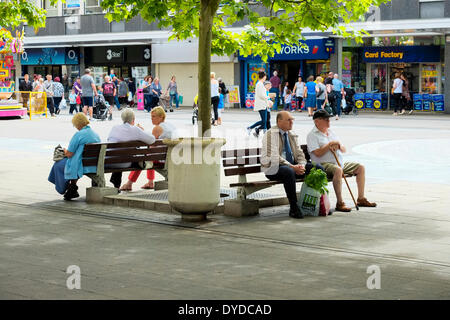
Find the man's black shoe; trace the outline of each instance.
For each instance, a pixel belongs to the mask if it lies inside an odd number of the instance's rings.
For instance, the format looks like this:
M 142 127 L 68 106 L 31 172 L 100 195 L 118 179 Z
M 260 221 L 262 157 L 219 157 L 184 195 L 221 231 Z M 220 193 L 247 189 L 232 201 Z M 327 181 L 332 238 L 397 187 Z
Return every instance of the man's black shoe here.
M 296 208 L 291 208 L 289 212 L 289 216 L 293 218 L 299 219 L 303 219 L 304 217 L 302 213 L 298 207 L 294 207 Z
M 64 200 L 71 200 L 71 199 L 79 197 L 79 193 L 77 192 L 78 188 L 78 186 L 70 184 L 67 190 L 64 195 Z

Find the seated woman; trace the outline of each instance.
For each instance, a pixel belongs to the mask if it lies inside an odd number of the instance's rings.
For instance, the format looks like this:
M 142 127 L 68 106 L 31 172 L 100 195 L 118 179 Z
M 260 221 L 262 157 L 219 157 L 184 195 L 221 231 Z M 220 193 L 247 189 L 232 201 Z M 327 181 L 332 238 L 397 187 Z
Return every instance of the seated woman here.
M 144 131 L 144 129 L 139 123 L 135 125 L 135 116 L 134 111 L 130 108 L 126 108 L 122 111 L 121 116 L 123 124 L 117 125 L 112 128 L 109 134 L 107 141 L 113 143 L 133 141 L 141 141 L 148 144 L 153 144 L 156 140 L 154 136 Z M 116 188 L 120 188 L 121 183 L 122 179 L 122 172 L 114 172 L 111 176 L 110 181 L 114 186 Z M 127 163 L 123 164 L 114 164 L 108 167 L 125 168 L 129 167 L 132 163 Z
M 83 154 L 85 144 L 94 143 L 99 143 L 100 141 L 99 135 L 92 130 L 89 125 L 89 121 L 83 113 L 77 113 L 72 119 L 72 123 L 79 131 L 75 133 L 71 140 L 67 149 L 64 148 L 65 159 L 55 162 L 51 170 L 48 180 L 55 185 L 56 190 L 61 194 L 64 194 L 64 200 L 70 200 L 79 197 L 77 184 L 77 180 L 87 173 L 96 173 L 96 166 L 88 166 L 84 167 L 82 163 L 82 152 Z
M 157 107 L 151 110 L 151 115 L 152 123 L 154 127 L 152 131 L 152 135 L 157 139 L 176 139 L 176 128 L 172 125 L 166 122 L 165 121 L 166 113 L 162 107 Z M 128 182 L 123 185 L 119 190 L 126 191 L 132 191 L 132 183 L 136 182 L 141 172 L 141 170 L 138 171 L 132 171 L 129 175 Z M 155 170 L 151 169 L 147 171 L 148 183 L 141 187 L 143 189 L 154 189 Z

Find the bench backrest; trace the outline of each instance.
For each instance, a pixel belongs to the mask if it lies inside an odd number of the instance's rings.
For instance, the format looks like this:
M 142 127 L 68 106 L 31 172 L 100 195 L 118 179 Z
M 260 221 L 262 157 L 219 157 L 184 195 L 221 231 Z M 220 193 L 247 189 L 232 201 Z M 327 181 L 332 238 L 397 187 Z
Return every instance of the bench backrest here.
M 261 148 L 250 148 L 248 149 L 244 149 L 226 150 L 222 151 L 222 163 L 224 168 L 225 176 L 242 175 L 262 172 L 260 163 L 261 153 Z M 310 162 L 310 156 L 307 149 L 307 145 L 301 145 L 301 149 L 302 149 L 305 155 L 306 160 Z
M 150 145 L 140 141 L 134 141 L 115 143 L 102 143 L 86 144 L 84 148 L 83 157 L 83 166 L 97 166 L 100 153 L 102 146 L 106 146 L 105 159 L 104 164 L 118 164 L 145 161 L 163 161 L 166 159 L 167 151 L 167 145 L 163 145 L 162 140 L 156 140 L 154 144 Z

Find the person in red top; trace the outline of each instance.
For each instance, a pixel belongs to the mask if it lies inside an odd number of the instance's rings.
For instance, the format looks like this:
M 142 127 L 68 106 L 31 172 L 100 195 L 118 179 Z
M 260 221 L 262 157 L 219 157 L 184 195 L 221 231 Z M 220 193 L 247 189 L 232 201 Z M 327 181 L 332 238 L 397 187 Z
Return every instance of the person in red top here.
M 273 75 L 270 79 L 271 84 L 272 86 L 270 90 L 271 93 L 276 93 L 275 101 L 274 104 L 273 109 L 276 110 L 279 102 L 281 89 L 281 80 L 278 76 L 278 72 L 274 70 Z

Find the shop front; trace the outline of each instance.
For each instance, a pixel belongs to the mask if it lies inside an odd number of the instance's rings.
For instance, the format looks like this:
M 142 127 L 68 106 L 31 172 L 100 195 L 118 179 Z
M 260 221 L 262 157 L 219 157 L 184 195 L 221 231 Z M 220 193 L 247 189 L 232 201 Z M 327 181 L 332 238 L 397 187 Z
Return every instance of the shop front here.
M 65 86 L 71 86 L 75 78 L 80 75 L 79 62 L 80 53 L 79 48 L 73 47 L 66 48 L 39 48 L 25 49 L 21 56 L 22 74 L 28 73 L 32 76 L 34 74 L 41 74 L 44 78 L 48 74 L 52 75 L 52 78 L 59 77 Z
M 84 49 L 85 57 L 85 63 L 86 67 L 90 68 L 96 85 L 101 85 L 105 75 L 110 75 L 113 69 L 115 75 L 118 77 L 129 78 L 134 78 L 137 85 L 148 75 L 151 74 L 151 50 L 150 46 L 132 46 L 116 47 L 105 46 L 103 47 L 87 47 Z
M 440 46 L 403 46 L 381 47 L 366 47 L 362 48 L 362 56 L 367 68 L 367 92 L 372 93 L 380 93 L 385 94 L 389 102 L 385 105 L 390 106 L 392 84 L 396 74 L 403 74 L 407 80 L 411 97 L 424 94 L 433 95 L 442 93 L 442 73 L 441 50 Z
M 263 69 L 268 75 L 268 80 L 272 76 L 273 71 L 277 71 L 283 86 L 285 82 L 289 82 L 289 88 L 292 90 L 300 75 L 306 83 L 306 78 L 311 75 L 315 78 L 320 75 L 325 76 L 330 70 L 330 54 L 334 54 L 334 39 L 314 39 L 302 41 L 296 46 L 289 46 L 283 45 L 279 53 L 278 52 L 265 63 L 258 57 L 253 56 L 245 57 L 239 55 L 241 74 L 241 95 L 242 107 L 253 107 L 253 97 L 256 83 L 258 80 L 258 72 Z

